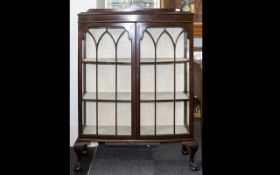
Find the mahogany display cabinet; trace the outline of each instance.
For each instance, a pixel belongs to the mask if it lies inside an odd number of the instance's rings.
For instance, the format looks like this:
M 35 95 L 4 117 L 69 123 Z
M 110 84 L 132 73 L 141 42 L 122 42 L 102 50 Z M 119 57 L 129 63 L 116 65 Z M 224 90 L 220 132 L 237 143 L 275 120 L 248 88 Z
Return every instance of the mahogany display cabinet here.
M 199 170 L 194 158 L 199 145 L 194 139 L 194 121 L 193 52 L 193 14 L 188 12 L 177 12 L 173 9 L 143 9 L 139 10 L 92 9 L 78 14 L 78 116 L 78 137 L 73 147 L 79 159 L 75 170 L 81 170 L 82 158 L 87 151 L 87 145 L 91 142 L 137 144 L 145 144 L 167 142 L 182 142 L 182 153 L 189 155 L 190 166 L 191 170 Z

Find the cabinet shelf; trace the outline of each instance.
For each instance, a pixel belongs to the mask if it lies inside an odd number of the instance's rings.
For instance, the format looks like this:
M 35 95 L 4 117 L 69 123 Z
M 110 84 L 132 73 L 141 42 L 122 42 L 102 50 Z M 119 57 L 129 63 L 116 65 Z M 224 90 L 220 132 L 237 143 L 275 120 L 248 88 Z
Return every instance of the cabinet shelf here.
M 115 135 L 116 133 L 115 128 L 116 130 L 115 126 L 108 126 L 104 125 L 102 126 L 98 126 L 98 133 L 104 135 L 102 134 L 106 133 L 106 135 Z M 117 130 L 117 135 L 131 135 L 131 126 L 128 126 L 118 125 Z M 83 133 L 86 134 L 96 134 L 96 125 L 89 125 L 85 126 Z
M 98 63 L 95 58 L 86 58 L 81 61 L 84 63 L 101 64 L 115 64 L 115 58 L 99 58 L 98 61 Z M 131 59 L 129 58 L 117 58 L 117 64 L 125 64 L 130 65 L 131 63 Z
M 174 93 L 172 92 L 157 92 L 156 95 L 156 101 L 155 98 L 155 93 L 153 92 L 142 92 L 140 95 L 140 101 L 145 102 L 162 101 L 173 101 L 174 99 Z M 189 93 L 183 92 L 176 92 L 175 95 L 175 101 L 182 101 L 187 100 L 189 99 L 188 94 Z
M 120 102 L 130 102 L 131 100 L 131 93 L 129 92 L 118 92 L 117 95 L 117 101 L 115 98 L 115 92 L 98 92 L 98 97 L 98 101 L 111 102 L 119 101 Z M 88 101 L 95 101 L 97 100 L 96 95 L 97 93 L 95 92 L 86 92 L 83 97 L 82 99 Z
M 140 101 L 143 102 L 163 101 L 174 101 L 174 93 L 172 92 L 157 92 L 156 95 L 156 101 L 155 98 L 155 93 L 153 92 L 141 92 L 140 95 Z M 130 102 L 131 100 L 131 93 L 129 92 L 118 92 L 117 95 L 117 99 L 115 99 L 115 92 L 99 92 L 98 95 L 98 101 L 110 102 L 114 102 L 118 101 L 121 102 Z M 175 101 L 182 101 L 190 99 L 188 93 L 184 92 L 176 92 L 175 95 L 176 96 Z M 96 92 L 86 92 L 83 97 L 82 99 L 86 101 L 97 101 L 96 96 Z
M 157 135 L 174 134 L 174 125 L 157 125 L 156 128 L 156 135 Z M 143 125 L 145 126 L 141 126 L 141 135 L 154 135 L 155 133 L 155 126 L 147 126 Z M 186 134 L 189 133 L 187 127 L 183 125 L 175 125 L 175 134 Z
M 101 64 L 119 64 L 130 65 L 131 63 L 131 59 L 129 58 L 117 58 L 117 62 L 115 62 L 115 58 L 99 58 L 97 63 L 96 58 L 86 58 L 82 60 L 82 63 Z M 174 63 L 174 59 L 172 58 L 157 58 L 156 64 L 169 64 Z M 141 58 L 140 64 L 153 64 L 155 63 L 155 59 L 153 58 Z M 184 63 L 189 61 L 188 59 L 184 58 L 176 58 L 175 63 Z
M 159 64 L 167 64 L 174 63 L 174 58 L 157 58 L 156 63 Z M 140 64 L 153 64 L 155 63 L 155 59 L 153 58 L 141 58 Z M 176 58 L 175 61 L 175 63 L 184 63 L 189 61 L 188 59 L 184 58 Z

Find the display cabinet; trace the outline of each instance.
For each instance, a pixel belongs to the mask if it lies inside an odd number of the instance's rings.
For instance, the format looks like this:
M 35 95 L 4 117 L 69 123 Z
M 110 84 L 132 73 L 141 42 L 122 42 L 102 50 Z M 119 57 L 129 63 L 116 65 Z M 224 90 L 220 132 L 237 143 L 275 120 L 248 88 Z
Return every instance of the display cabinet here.
M 193 66 L 193 14 L 186 12 L 177 12 L 171 9 L 136 9 L 132 10 L 100 9 L 91 9 L 86 12 L 79 13 L 78 30 L 78 117 L 79 124 L 78 137 L 74 145 L 78 160 L 76 170 L 81 170 L 82 156 L 87 152 L 87 145 L 91 142 L 121 143 L 134 144 L 169 142 L 182 142 L 182 154 L 189 154 L 190 167 L 193 171 L 199 169 L 193 158 L 199 146 L 194 139 L 193 129 L 194 107 Z

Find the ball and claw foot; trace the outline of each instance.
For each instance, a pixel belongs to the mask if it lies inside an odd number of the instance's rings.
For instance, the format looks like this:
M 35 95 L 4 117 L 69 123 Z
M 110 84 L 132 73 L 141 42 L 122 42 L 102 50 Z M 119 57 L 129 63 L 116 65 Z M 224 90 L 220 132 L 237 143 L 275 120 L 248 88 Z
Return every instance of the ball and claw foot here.
M 76 141 L 74 145 L 74 150 L 77 156 L 77 161 L 76 165 L 74 169 L 74 171 L 79 172 L 83 171 L 82 170 L 82 162 L 83 158 L 88 152 L 87 144 L 89 143 L 85 143 L 77 141 Z
M 183 147 L 182 150 L 182 154 L 184 155 L 188 155 L 189 153 L 189 149 Z
M 81 151 L 82 156 L 83 155 L 87 155 L 88 151 L 88 148 L 86 144 Z
M 81 162 L 77 163 L 74 169 L 75 172 L 81 172 L 82 170 L 81 163 L 79 163 Z
M 189 158 L 190 167 L 192 171 L 196 171 L 199 170 L 199 166 L 198 166 L 196 162 L 195 164 L 194 158 L 196 153 L 198 149 L 198 143 L 194 140 L 188 140 L 190 141 L 185 141 L 181 144 L 183 144 L 183 153 L 184 155 L 184 150 L 188 150 Z
M 194 162 L 190 162 L 190 166 L 192 171 L 196 171 L 199 170 L 199 166 Z

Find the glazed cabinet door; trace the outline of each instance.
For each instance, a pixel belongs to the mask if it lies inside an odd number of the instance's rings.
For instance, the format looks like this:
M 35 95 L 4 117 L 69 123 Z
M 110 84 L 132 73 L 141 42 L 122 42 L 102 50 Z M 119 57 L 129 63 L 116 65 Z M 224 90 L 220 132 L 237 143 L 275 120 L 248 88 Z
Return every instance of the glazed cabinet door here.
M 193 95 L 192 85 L 190 64 L 192 59 L 192 37 L 191 32 L 192 26 L 186 23 L 137 23 L 137 30 L 139 46 L 138 53 L 139 58 L 140 86 L 139 135 L 141 139 L 156 138 L 175 138 L 185 138 L 192 134 L 192 123 L 193 113 L 191 99 Z
M 79 116 L 80 122 L 79 132 L 80 136 L 92 137 L 98 139 L 114 137 L 115 138 L 127 138 L 127 139 L 135 137 L 135 133 L 133 133 L 133 128 L 135 128 L 132 117 L 133 115 L 132 108 L 133 104 L 132 95 L 133 91 L 132 80 L 132 70 L 134 49 L 134 37 L 135 23 L 79 23 L 79 81 L 81 81 L 79 88 Z

